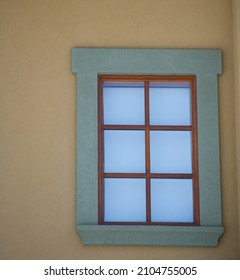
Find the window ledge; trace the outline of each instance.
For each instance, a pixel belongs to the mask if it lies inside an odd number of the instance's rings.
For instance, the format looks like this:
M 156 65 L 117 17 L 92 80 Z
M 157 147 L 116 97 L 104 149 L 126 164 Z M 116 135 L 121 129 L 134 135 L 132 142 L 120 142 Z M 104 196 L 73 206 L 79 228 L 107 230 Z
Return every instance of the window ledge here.
M 153 246 L 211 246 L 213 247 L 218 245 L 218 241 L 223 233 L 223 227 L 219 226 L 190 226 L 192 227 L 178 226 L 129 226 L 85 225 L 78 225 L 77 228 L 78 233 L 83 241 L 84 245 L 122 245 Z

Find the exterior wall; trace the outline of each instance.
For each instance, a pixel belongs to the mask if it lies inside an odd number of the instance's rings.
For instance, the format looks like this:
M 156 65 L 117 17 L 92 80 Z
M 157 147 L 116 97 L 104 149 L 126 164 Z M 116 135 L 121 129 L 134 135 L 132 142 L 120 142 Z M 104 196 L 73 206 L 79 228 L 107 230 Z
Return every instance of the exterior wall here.
M 238 0 L 234 0 L 233 3 L 233 20 L 234 42 L 234 52 L 235 80 L 235 105 L 236 127 L 236 147 L 237 169 L 237 177 L 238 197 L 238 208 L 239 228 L 240 231 L 240 145 L 239 147 L 240 139 L 240 86 L 240 1 Z M 239 241 L 239 253 L 240 251 L 240 239 Z
M 233 56 L 232 0 L 204 0 L 200 1 L 186 0 L 69 0 L 43 0 L 39 1 L 23 0 L 0 0 L 0 128 L 1 132 L 0 141 L 0 259 L 239 259 L 239 218 L 237 192 L 234 97 L 234 72 L 233 61 L 239 60 L 239 52 Z M 219 78 L 220 141 L 223 221 L 225 232 L 217 248 L 120 247 L 108 246 L 83 246 L 76 232 L 76 81 L 76 77 L 71 72 L 71 51 L 72 47 L 87 47 L 170 48 L 223 49 L 223 74 Z M 236 109 L 239 110 L 239 87 L 236 96 Z M 237 115 L 236 129 L 239 135 L 239 115 Z M 239 1 L 233 1 L 238 8 L 239 17 Z M 239 148 L 236 155 L 240 158 Z

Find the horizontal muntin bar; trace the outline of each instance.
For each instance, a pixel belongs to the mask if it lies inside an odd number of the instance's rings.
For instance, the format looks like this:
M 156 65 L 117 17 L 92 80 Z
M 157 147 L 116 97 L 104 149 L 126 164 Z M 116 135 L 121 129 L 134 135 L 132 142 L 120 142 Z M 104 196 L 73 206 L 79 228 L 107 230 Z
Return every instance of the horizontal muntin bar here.
M 156 178 L 163 179 L 193 179 L 193 174 L 186 174 L 178 173 L 180 174 L 172 173 L 163 173 L 165 174 L 157 173 L 104 173 L 103 176 L 105 178 L 148 178 L 152 179 Z
M 104 130 L 143 130 L 147 129 L 152 130 L 169 130 L 167 131 L 175 130 L 186 131 L 190 131 L 192 130 L 192 126 L 191 125 L 187 126 L 188 125 L 148 125 L 150 126 L 142 125 L 118 125 L 106 124 L 102 126 Z

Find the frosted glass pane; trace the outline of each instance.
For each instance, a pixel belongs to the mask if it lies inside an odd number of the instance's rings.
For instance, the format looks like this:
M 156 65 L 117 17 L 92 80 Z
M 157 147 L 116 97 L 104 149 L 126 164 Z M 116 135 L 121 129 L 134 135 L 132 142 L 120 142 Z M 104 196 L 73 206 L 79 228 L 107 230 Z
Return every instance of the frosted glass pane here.
M 191 132 L 187 131 L 150 131 L 150 156 L 151 172 L 156 173 L 192 173 L 191 145 Z
M 188 87 L 164 87 L 164 85 L 156 86 L 151 82 L 149 91 L 150 101 L 150 125 L 190 125 L 191 121 L 190 88 Z
M 126 84 L 122 83 L 117 85 L 112 84 L 104 86 L 103 90 L 104 104 L 104 124 L 143 125 L 145 121 L 144 110 L 144 88 L 143 83 L 130 83 Z
M 105 172 L 109 173 L 113 172 L 132 173 L 141 173 L 145 172 L 145 135 L 144 131 L 137 131 L 115 130 L 109 131 L 104 131 L 104 166 Z
M 104 220 L 107 222 L 146 222 L 146 190 L 145 186 L 146 184 L 145 179 L 105 179 L 105 188 L 104 195 L 105 193 L 104 216 Z
M 152 222 L 193 222 L 193 202 L 192 183 L 192 179 L 151 179 L 151 216 Z

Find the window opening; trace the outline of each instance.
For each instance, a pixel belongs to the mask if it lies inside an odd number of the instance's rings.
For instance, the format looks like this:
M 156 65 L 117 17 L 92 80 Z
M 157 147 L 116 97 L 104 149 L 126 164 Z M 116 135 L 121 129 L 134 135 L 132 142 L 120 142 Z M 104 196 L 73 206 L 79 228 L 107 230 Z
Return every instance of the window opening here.
M 182 225 L 199 225 L 198 163 L 197 132 L 196 76 L 114 76 L 100 75 L 99 80 L 99 164 L 99 224 Z

